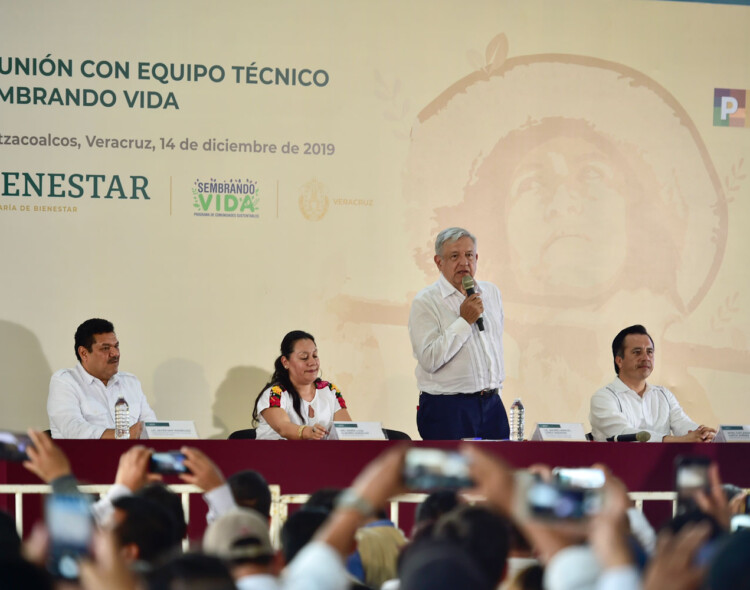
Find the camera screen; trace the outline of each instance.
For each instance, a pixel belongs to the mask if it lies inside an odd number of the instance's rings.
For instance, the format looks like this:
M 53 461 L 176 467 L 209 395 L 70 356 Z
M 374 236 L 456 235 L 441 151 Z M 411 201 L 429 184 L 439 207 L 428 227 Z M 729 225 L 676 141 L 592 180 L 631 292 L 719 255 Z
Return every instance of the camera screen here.
M 677 471 L 676 484 L 678 491 L 683 492 L 694 492 L 708 487 L 708 478 L 707 465 L 701 464 L 686 464 L 680 466 Z
M 565 487 L 585 489 L 590 489 L 601 488 L 605 482 L 605 474 L 601 469 L 591 468 L 554 468 L 553 473 L 561 487 Z
M 0 431 L 0 460 L 15 461 L 19 462 L 29 460 L 25 450 L 31 445 L 31 440 L 27 435 L 14 433 L 6 431 Z
M 469 470 L 467 460 L 463 455 L 455 452 L 447 452 L 437 449 L 431 449 L 411 448 L 406 455 L 403 477 L 406 487 L 419 490 L 456 489 L 473 487 L 473 483 L 469 476 Z
M 156 473 L 167 474 L 179 474 L 190 472 L 184 464 L 185 455 L 179 452 L 163 452 L 161 453 L 153 453 L 150 460 L 149 471 Z
M 93 521 L 90 508 L 91 504 L 88 496 L 78 495 L 72 495 L 68 496 L 55 494 L 48 497 L 46 504 L 46 522 L 50 536 L 49 568 L 53 575 L 69 579 L 74 579 L 78 577 L 78 559 L 82 556 L 88 554 L 93 532 Z
M 587 489 L 565 488 L 549 483 L 539 481 L 532 484 L 529 488 L 527 494 L 528 512 L 532 517 L 544 519 L 582 519 L 597 513 L 601 509 L 603 496 L 600 489 Z

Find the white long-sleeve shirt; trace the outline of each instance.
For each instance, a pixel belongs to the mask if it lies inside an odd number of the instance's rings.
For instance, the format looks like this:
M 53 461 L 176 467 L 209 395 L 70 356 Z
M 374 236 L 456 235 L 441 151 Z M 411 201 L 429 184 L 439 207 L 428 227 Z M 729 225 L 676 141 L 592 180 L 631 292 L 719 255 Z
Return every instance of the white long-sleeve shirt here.
M 129 373 L 119 372 L 109 379 L 106 387 L 101 380 L 91 375 L 78 363 L 75 367 L 58 371 L 51 377 L 47 406 L 52 438 L 89 439 L 99 439 L 106 429 L 113 429 L 115 425 L 115 404 L 120 396 L 124 397 L 129 406 L 130 424 L 146 420 L 156 420 L 156 415 L 150 407 L 142 390 L 140 382 L 135 376 Z
M 597 391 L 591 399 L 590 408 L 590 422 L 595 440 L 603 441 L 612 436 L 646 431 L 651 434 L 650 442 L 661 442 L 664 436 L 671 434 L 682 436 L 699 426 L 686 415 L 673 393 L 664 387 L 647 384 L 647 388 L 642 397 L 632 390 L 617 377 L 613 382 Z
M 484 308 L 483 314 L 485 330 L 480 332 L 476 323 L 470 325 L 460 315 L 460 307 L 466 297 L 452 285 L 441 274 L 437 282 L 419 292 L 412 303 L 409 319 L 409 332 L 414 355 L 418 362 L 415 373 L 420 391 L 442 395 L 450 395 L 458 393 L 471 393 L 488 388 L 502 388 L 504 376 L 502 333 L 504 320 L 501 294 L 496 286 L 488 282 L 477 282 L 477 292 L 481 294 Z

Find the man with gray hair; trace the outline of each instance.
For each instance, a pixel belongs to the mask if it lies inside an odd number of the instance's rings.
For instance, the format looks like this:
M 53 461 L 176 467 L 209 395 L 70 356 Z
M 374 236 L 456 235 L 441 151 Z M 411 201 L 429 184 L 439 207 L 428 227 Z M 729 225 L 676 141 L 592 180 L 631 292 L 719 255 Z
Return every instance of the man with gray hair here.
M 418 363 L 415 371 L 420 392 L 416 423 L 423 440 L 443 440 L 467 438 L 506 439 L 510 436 L 507 416 L 499 394 L 504 378 L 502 335 L 503 329 L 503 310 L 500 289 L 488 282 L 473 282 L 477 263 L 476 238 L 465 229 L 455 227 L 442 230 L 436 238 L 434 261 L 440 273 L 438 280 L 418 293 L 410 307 L 409 332 L 413 351 Z

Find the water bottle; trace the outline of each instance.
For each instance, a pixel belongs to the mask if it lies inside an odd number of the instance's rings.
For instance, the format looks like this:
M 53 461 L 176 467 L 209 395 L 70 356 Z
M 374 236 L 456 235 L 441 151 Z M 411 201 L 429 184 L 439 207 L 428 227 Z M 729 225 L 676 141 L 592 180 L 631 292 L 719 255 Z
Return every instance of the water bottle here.
M 513 403 L 510 409 L 510 441 L 524 441 L 524 430 L 525 420 L 524 416 L 525 410 L 520 398 L 516 398 Z
M 115 439 L 129 439 L 130 435 L 129 426 L 130 426 L 129 413 L 129 406 L 125 399 L 121 395 L 118 399 L 115 405 Z

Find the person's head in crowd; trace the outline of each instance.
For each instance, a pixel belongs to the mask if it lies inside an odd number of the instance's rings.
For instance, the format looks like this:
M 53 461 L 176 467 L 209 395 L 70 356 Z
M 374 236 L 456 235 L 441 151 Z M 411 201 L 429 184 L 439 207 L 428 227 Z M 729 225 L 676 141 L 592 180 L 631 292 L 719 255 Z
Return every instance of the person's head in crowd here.
M 697 551 L 695 559 L 701 566 L 704 566 L 713 560 L 720 548 L 722 538 L 725 534 L 724 530 L 714 517 L 701 511 L 700 509 L 696 508 L 679 514 L 665 523 L 662 529 L 668 531 L 674 535 L 685 529 L 687 525 L 694 525 L 702 523 L 710 527 L 710 531 L 705 541 Z
M 400 590 L 455 590 L 464 588 L 474 590 L 490 590 L 497 587 L 497 582 L 488 577 L 473 555 L 465 548 L 445 540 L 428 539 L 411 546 L 399 566 Z
M 459 505 L 459 500 L 455 490 L 438 490 L 429 494 L 421 504 L 416 508 L 414 526 L 412 530 L 412 538 L 430 534 L 435 522 L 442 516 L 454 509 Z
M 267 482 L 261 474 L 253 470 L 242 470 L 226 478 L 237 506 L 252 509 L 256 511 L 267 518 L 270 518 L 271 502 L 271 492 Z
M 359 528 L 356 533 L 356 553 L 359 557 L 360 571 L 354 556 L 348 564 L 348 568 L 350 572 L 363 581 L 365 585 L 374 588 L 379 588 L 387 581 L 397 577 L 397 571 L 398 559 L 407 540 L 402 531 L 389 522 L 385 523 L 381 517 L 378 521 Z
M 109 379 L 118 372 L 120 356 L 119 342 L 114 331 L 113 323 L 103 319 L 95 318 L 84 321 L 77 329 L 74 337 L 75 353 L 77 358 L 85 370 L 91 375 L 99 379 L 106 385 Z
M 543 586 L 544 570 L 542 566 L 538 564 L 533 564 L 519 571 L 511 581 L 507 587 L 507 590 L 543 590 Z
M 459 500 L 455 490 L 439 490 L 431 493 L 426 497 L 422 503 L 418 505 L 415 515 L 415 522 L 419 523 L 425 521 L 437 519 L 456 508 L 459 504 Z
M 54 587 L 53 580 L 47 571 L 40 567 L 27 561 L 19 556 L 7 556 L 0 553 L 0 588 L 11 590 L 52 590 Z
M 8 559 L 21 556 L 21 540 L 18 534 L 15 521 L 8 513 L 0 510 L 0 557 Z
M 235 580 L 245 577 L 259 574 L 278 575 L 281 568 L 281 561 L 271 542 L 267 519 L 252 509 L 237 507 L 226 512 L 209 525 L 203 539 L 203 549 L 205 553 L 218 557 L 227 563 Z
M 624 369 L 623 377 L 630 377 L 632 372 L 637 372 L 639 377 L 647 378 L 653 369 L 654 342 L 643 325 L 633 325 L 622 330 L 617 334 L 612 343 L 612 352 L 615 371 L 618 376 Z M 643 358 L 636 358 L 633 352 L 629 350 L 636 344 L 640 344 L 639 351 Z
M 178 532 L 178 525 L 171 514 L 164 507 L 149 499 L 137 496 L 124 496 L 114 500 L 113 505 L 115 509 L 113 517 L 114 524 L 113 531 L 122 555 L 128 564 L 138 562 L 142 563 L 153 564 L 173 552 L 178 552 L 181 537 Z
M 706 587 L 711 590 L 750 588 L 750 529 L 737 531 L 728 537 L 725 544 L 719 550 L 708 570 L 706 583 Z
M 256 423 L 258 419 L 257 403 L 263 392 L 269 387 L 278 385 L 292 396 L 293 410 L 303 419 L 301 405 L 301 399 L 297 388 L 313 383 L 317 379 L 320 368 L 317 349 L 314 337 L 309 333 L 299 330 L 295 330 L 286 334 L 282 340 L 280 348 L 281 353 L 274 362 L 274 372 L 269 382 L 262 389 L 256 400 L 253 412 L 253 419 Z
M 506 562 L 509 550 L 509 542 L 508 521 L 498 514 L 480 506 L 471 506 L 465 505 L 457 508 L 441 517 L 436 523 L 432 533 L 432 538 L 439 541 L 444 541 L 461 548 L 474 558 L 484 575 L 496 585 L 502 581 L 506 568 Z
M 529 541 L 516 524 L 512 521 L 508 521 L 509 545 L 509 556 L 531 556 L 533 553 L 533 549 Z
M 312 507 L 299 510 L 290 515 L 283 525 L 280 534 L 282 554 L 286 563 L 290 563 L 296 555 L 313 537 L 322 524 L 326 521 L 330 512 L 324 509 Z
M 673 534 L 677 533 L 690 523 L 694 524 L 704 522 L 710 526 L 710 530 L 709 539 L 713 540 L 721 536 L 724 532 L 720 524 L 716 521 L 714 517 L 705 513 L 698 508 L 694 508 L 677 515 L 669 520 L 662 526 L 661 530 L 665 530 L 669 531 Z
M 182 540 L 187 535 L 187 528 L 184 510 L 180 496 L 172 491 L 163 482 L 156 481 L 147 483 L 147 484 L 135 493 L 137 496 L 145 498 L 158 504 L 164 508 L 172 517 L 174 526 L 175 540 L 175 544 L 179 545 Z
M 192 553 L 177 556 L 155 568 L 145 576 L 145 590 L 236 590 L 234 580 L 227 566 L 224 561 L 214 556 L 197 553 Z
M 303 509 L 320 509 L 329 514 L 334 510 L 336 501 L 342 491 L 340 488 L 326 487 L 313 492 L 303 506 Z

